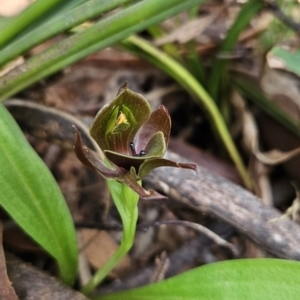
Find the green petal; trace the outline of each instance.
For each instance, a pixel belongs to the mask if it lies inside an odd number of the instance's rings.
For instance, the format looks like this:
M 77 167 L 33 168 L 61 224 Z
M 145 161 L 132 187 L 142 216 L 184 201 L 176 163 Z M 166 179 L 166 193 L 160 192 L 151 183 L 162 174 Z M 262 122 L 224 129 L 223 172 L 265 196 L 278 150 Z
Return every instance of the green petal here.
M 154 169 L 160 167 L 174 167 L 188 169 L 196 170 L 196 165 L 194 164 L 183 163 L 179 163 L 169 160 L 162 158 L 157 157 L 153 157 L 148 159 L 140 166 L 138 174 L 139 178 L 142 179 L 146 176 Z
M 149 141 L 145 149 L 147 157 L 148 156 L 157 156 L 162 157 L 164 154 L 166 150 L 166 146 L 165 139 L 163 132 L 159 131 L 160 132 L 156 132 Z
M 124 85 L 116 98 L 101 109 L 96 116 L 91 126 L 90 131 L 91 136 L 95 140 L 102 150 L 110 150 L 125 154 L 130 154 L 129 149 L 129 143 L 132 142 L 136 133 L 149 117 L 151 113 L 151 108 L 147 100 L 141 95 L 133 92 Z

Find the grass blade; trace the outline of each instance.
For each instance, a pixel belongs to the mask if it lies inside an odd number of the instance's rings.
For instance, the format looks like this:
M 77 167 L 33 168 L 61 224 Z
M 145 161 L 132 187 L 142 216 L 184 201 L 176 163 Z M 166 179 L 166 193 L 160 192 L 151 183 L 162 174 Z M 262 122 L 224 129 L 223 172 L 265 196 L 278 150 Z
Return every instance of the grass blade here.
M 100 49 L 102 49 L 123 39 L 138 31 L 145 29 L 151 25 L 162 21 L 168 18 L 203 2 L 203 0 L 167 0 L 163 1 L 159 0 L 144 0 L 118 12 L 98 22 L 94 25 L 87 29 L 74 35 L 30 59 L 23 64 L 9 72 L 0 79 L 0 101 L 5 99 L 35 82 L 51 74 Z
M 37 0 L 26 9 L 16 18 L 14 18 L 4 26 L 1 31 L 0 40 L 0 49 L 4 46 L 17 35 L 20 33 L 32 23 L 42 16 L 45 13 L 57 5 L 64 0 Z
M 84 22 L 100 15 L 119 6 L 132 1 L 133 0 L 96 0 L 94 1 L 89 1 L 72 9 L 68 6 L 63 7 L 59 7 L 59 15 L 55 10 L 48 18 L 48 20 L 43 19 L 43 22 L 36 22 L 31 26 L 31 30 L 28 29 L 22 36 L 8 45 L 0 51 L 0 67 L 9 61 L 26 52 L 35 46 L 52 37 L 60 33 L 68 30 Z
M 237 18 L 232 26 L 229 30 L 226 37 L 220 46 L 219 51 L 227 53 L 233 51 L 235 45 L 237 41 L 240 34 L 249 23 L 254 16 L 260 11 L 264 4 L 262 0 L 250 0 L 245 4 L 244 4 Z M 219 96 L 220 98 L 225 87 L 221 85 L 223 81 L 226 81 L 226 73 L 228 62 L 228 60 L 220 59 L 216 58 L 213 64 L 210 78 L 209 83 L 209 92 L 212 97 L 216 102 L 220 102 Z

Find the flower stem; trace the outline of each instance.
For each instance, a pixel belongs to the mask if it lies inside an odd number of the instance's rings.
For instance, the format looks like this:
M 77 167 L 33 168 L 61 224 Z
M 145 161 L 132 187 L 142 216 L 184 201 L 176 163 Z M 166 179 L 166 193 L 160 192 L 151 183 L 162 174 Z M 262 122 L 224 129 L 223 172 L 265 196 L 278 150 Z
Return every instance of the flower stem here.
M 138 194 L 131 189 L 127 186 L 115 180 L 107 180 L 108 186 L 115 204 L 120 214 L 122 220 L 123 226 L 123 234 L 121 243 L 119 247 L 116 251 L 104 265 L 104 266 L 97 271 L 93 276 L 89 282 L 82 288 L 81 292 L 86 295 L 91 293 L 96 287 L 109 273 L 114 267 L 118 265 L 128 252 L 131 248 L 133 244 L 136 230 L 136 226 L 138 215 L 138 210 L 137 203 L 139 198 Z

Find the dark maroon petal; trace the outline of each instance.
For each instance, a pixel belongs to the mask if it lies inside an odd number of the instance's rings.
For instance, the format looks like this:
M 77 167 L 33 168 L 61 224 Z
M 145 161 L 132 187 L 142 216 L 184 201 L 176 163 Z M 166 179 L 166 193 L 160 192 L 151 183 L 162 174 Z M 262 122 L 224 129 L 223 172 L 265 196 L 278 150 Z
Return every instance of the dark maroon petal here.
M 196 170 L 196 165 L 194 164 L 182 163 L 178 163 L 167 159 L 154 157 L 155 158 L 150 158 L 146 160 L 145 161 L 140 167 L 138 173 L 139 178 L 142 179 L 146 176 L 154 169 L 160 167 L 174 167 L 188 169 Z
M 133 190 L 141 197 L 146 200 L 151 200 L 158 199 L 156 200 L 164 199 L 168 198 L 160 194 L 153 190 L 146 190 L 141 186 L 138 184 L 137 179 L 134 168 L 131 168 L 131 170 L 123 174 L 124 175 L 117 180 L 124 184 L 125 184 L 131 188 Z
M 139 129 L 149 117 L 151 113 L 151 108 L 147 100 L 141 95 L 130 91 L 126 86 L 122 86 L 119 93 L 116 98 L 101 109 L 96 116 L 91 126 L 90 131 L 91 136 L 95 140 L 102 150 L 110 150 L 125 154 L 130 154 L 129 149 L 129 143 L 133 141 L 136 134 Z
M 140 151 L 145 149 L 149 141 L 155 133 L 159 131 L 163 132 L 166 147 L 167 147 L 169 140 L 170 133 L 171 127 L 171 120 L 168 111 L 165 106 L 161 105 L 157 110 L 153 111 L 149 118 L 140 129 L 137 133 L 135 139 L 135 144 L 137 152 L 141 152 Z
M 123 168 L 127 170 L 130 170 L 131 167 L 133 167 L 137 170 L 138 170 L 140 166 L 147 158 L 147 156 L 140 156 L 142 157 L 137 156 L 133 156 L 123 155 L 115 152 L 109 151 L 104 151 L 104 153 L 107 159 L 117 166 Z
M 109 169 L 103 162 L 96 154 L 95 152 L 90 149 L 82 142 L 80 134 L 77 128 L 73 125 L 74 130 L 75 128 L 75 133 L 74 150 L 77 157 L 82 163 L 91 169 L 99 173 L 104 177 L 110 179 L 114 179 L 119 177 L 123 174 L 122 173 L 119 169 L 113 170 Z

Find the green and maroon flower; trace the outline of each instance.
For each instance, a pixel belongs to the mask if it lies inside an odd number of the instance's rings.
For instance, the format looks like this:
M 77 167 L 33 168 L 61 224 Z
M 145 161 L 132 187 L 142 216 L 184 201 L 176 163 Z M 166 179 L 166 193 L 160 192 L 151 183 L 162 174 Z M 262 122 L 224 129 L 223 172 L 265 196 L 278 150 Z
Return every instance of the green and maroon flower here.
M 83 144 L 78 130 L 75 127 L 75 141 L 74 146 L 76 155 L 81 162 L 90 168 L 98 172 L 104 177 L 108 179 L 114 179 L 127 185 L 135 191 L 142 197 L 159 198 L 159 194 L 151 190 L 147 191 L 137 183 L 141 180 L 155 168 L 165 166 L 185 168 L 195 170 L 196 166 L 193 164 L 178 163 L 162 158 L 166 151 L 169 139 L 171 126 L 171 121 L 170 116 L 166 108 L 162 105 L 156 110 L 151 113 L 151 108 L 147 100 L 139 94 L 135 93 L 128 89 L 125 83 L 120 89 L 116 98 L 101 109 L 96 116 L 90 128 L 90 134 L 99 146 L 103 152 L 105 157 L 104 161 L 99 158 L 96 153 Z

